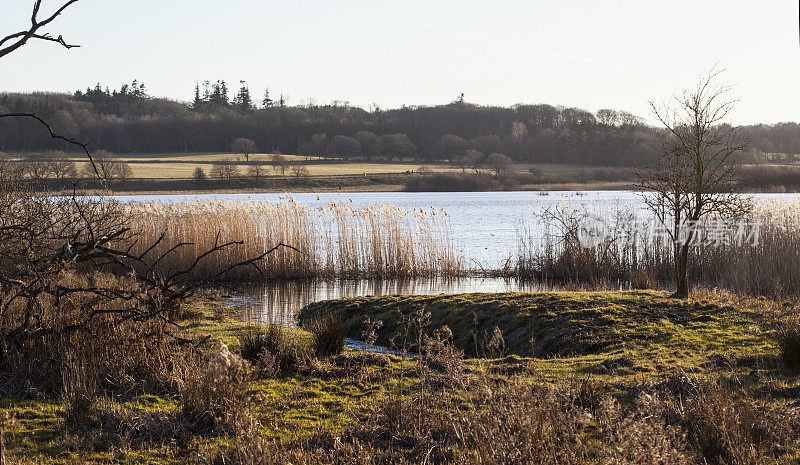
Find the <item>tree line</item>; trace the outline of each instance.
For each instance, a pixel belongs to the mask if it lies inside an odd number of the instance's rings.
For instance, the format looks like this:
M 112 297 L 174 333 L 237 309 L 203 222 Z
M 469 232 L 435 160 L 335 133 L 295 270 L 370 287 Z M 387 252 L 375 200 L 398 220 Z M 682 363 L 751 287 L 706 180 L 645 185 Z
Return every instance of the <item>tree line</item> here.
M 0 93 L 0 112 L 34 112 L 48 119 L 56 130 L 87 143 L 93 148 L 118 153 L 227 152 L 237 139 L 252 141 L 254 145 L 248 151 L 344 158 L 385 159 L 412 159 L 429 162 L 505 154 L 515 162 L 580 164 L 604 166 L 644 166 L 656 162 L 662 147 L 663 130 L 645 124 L 640 118 L 623 111 L 607 109 L 596 112 L 544 104 L 504 107 L 469 104 L 460 98 L 446 105 L 428 106 L 406 106 L 394 109 L 362 108 L 344 103 L 289 105 L 283 95 L 274 101 L 267 90 L 261 99 L 255 99 L 244 81 L 232 97 L 226 81 L 197 83 L 193 102 L 182 102 L 149 96 L 145 85 L 138 80 L 114 90 L 97 85 L 71 94 L 45 93 Z M 800 153 L 800 126 L 796 123 L 743 126 L 742 131 L 750 140 L 754 160 L 762 153 Z M 25 119 L 0 122 L 0 151 L 68 150 L 67 144 L 41 137 L 42 128 Z

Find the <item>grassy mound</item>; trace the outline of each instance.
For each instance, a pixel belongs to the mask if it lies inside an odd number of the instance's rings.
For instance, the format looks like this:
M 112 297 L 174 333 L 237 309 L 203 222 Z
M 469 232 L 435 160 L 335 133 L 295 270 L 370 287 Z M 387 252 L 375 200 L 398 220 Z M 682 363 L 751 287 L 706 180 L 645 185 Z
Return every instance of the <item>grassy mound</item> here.
M 665 293 L 650 291 L 632 292 L 588 292 L 471 294 L 428 296 L 392 296 L 334 300 L 311 304 L 300 312 L 301 321 L 332 313 L 344 319 L 349 337 L 359 338 L 365 328 L 364 319 L 383 320 L 383 325 L 378 331 L 377 344 L 390 346 L 392 337 L 407 330 L 404 321 L 424 307 L 430 314 L 429 331 L 446 325 L 452 330 L 455 345 L 469 355 L 479 355 L 482 346 L 497 326 L 502 333 L 506 354 L 544 358 L 623 352 L 634 352 L 659 358 L 675 354 L 684 360 L 687 356 L 735 350 L 739 353 L 760 352 L 772 346 L 759 326 L 759 316 L 744 310 L 707 301 L 685 301 L 669 298 Z

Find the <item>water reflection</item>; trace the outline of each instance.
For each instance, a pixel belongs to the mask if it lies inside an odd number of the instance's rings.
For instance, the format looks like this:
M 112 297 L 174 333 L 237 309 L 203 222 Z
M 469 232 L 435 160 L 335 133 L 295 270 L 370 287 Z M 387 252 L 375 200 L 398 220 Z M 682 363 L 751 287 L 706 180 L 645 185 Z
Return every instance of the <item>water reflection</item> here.
M 522 282 L 513 279 L 493 277 L 466 277 L 464 278 L 434 278 L 399 280 L 333 280 L 265 282 L 244 285 L 239 287 L 241 295 L 232 297 L 226 300 L 226 304 L 236 309 L 242 320 L 290 326 L 297 326 L 296 315 L 303 306 L 316 301 L 365 296 L 404 295 L 430 295 L 475 292 L 527 292 L 548 290 L 553 288 L 540 283 Z

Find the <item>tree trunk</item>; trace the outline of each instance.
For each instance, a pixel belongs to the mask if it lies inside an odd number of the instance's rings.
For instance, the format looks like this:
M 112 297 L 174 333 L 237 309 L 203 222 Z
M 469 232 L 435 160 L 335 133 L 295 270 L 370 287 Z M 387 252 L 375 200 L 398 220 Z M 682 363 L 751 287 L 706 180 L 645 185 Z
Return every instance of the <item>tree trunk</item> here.
M 687 298 L 689 294 L 688 273 L 688 258 L 689 248 L 687 243 L 681 246 L 676 246 L 675 268 L 676 272 L 676 290 L 674 297 L 682 299 Z
M 5 465 L 6 461 L 4 455 L 5 443 L 4 439 L 5 433 L 4 426 L 5 428 L 4 420 L 0 419 L 0 465 Z

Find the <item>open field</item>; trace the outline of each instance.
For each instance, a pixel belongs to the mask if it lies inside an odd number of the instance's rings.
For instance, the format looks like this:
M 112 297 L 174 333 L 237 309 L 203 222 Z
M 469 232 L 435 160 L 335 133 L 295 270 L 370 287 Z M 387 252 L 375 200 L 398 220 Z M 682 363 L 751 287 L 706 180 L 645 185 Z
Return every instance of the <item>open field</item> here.
M 235 431 L 189 423 L 184 391 L 145 392 L 122 397 L 102 397 L 80 421 L 70 420 L 68 406 L 57 399 L 2 399 L 7 455 L 20 463 L 187 463 L 569 463 L 742 463 L 794 463 L 800 456 L 800 376 L 789 367 L 777 341 L 786 308 L 724 294 L 698 293 L 688 301 L 674 300 L 659 292 L 563 293 L 364 298 L 321 303 L 304 313 L 307 318 L 330 310 L 344 318 L 346 334 L 359 337 L 369 332 L 365 318 L 384 320 L 377 329 L 379 343 L 394 339 L 394 349 L 428 355 L 423 359 L 349 351 L 336 355 L 312 355 L 320 333 L 245 327 L 211 300 L 198 299 L 184 304 L 182 326 L 187 335 L 210 336 L 201 348 L 212 363 L 218 355 L 217 341 L 227 343 L 232 361 L 240 354 L 250 357 L 245 384 L 237 384 L 243 403 L 235 407 L 242 422 Z M 280 358 L 253 358 L 253 334 L 263 333 L 273 341 L 262 346 Z M 461 356 L 477 349 L 481 357 Z
M 242 164 L 241 171 L 244 176 L 247 169 L 245 157 L 241 154 L 229 153 L 180 153 L 150 154 L 142 153 L 140 154 L 118 154 L 119 160 L 131 163 L 134 178 L 154 178 L 158 179 L 175 178 L 190 178 L 196 166 L 208 169 L 214 161 L 234 161 Z M 432 172 L 462 172 L 448 163 L 426 163 L 416 160 L 390 161 L 369 161 L 361 159 L 354 159 L 349 161 L 312 156 L 282 155 L 289 164 L 302 163 L 309 168 L 310 174 L 318 176 L 333 175 L 413 172 L 424 166 Z M 534 166 L 544 174 L 554 176 L 565 175 L 575 175 L 585 171 L 600 168 L 596 166 L 584 165 L 515 163 L 511 166 L 515 171 L 526 172 Z M 67 154 L 67 158 L 77 163 L 81 169 L 85 166 L 86 155 L 77 152 Z M 259 160 L 269 163 L 274 154 L 266 153 L 259 153 L 248 156 L 251 162 Z
M 262 191 L 314 191 L 337 190 L 345 187 L 352 190 L 368 191 L 397 190 L 402 188 L 412 191 L 581 190 L 595 190 L 636 189 L 637 170 L 631 167 L 608 167 L 584 165 L 513 163 L 507 172 L 499 176 L 484 166 L 477 174 L 473 169 L 463 170 L 445 162 L 424 163 L 417 160 L 383 161 L 350 160 L 284 155 L 287 162 L 285 171 L 276 171 L 271 164 L 271 154 L 252 154 L 248 163 L 241 154 L 225 153 L 170 153 L 166 154 L 124 154 L 119 157 L 130 167 L 126 182 L 111 182 L 111 189 L 124 192 L 211 191 L 239 192 Z M 739 189 L 746 192 L 792 192 L 800 190 L 800 166 L 792 164 L 741 165 Z M 215 179 L 212 172 L 214 162 L 229 161 L 234 163 L 236 171 L 229 180 Z M 68 178 L 63 180 L 45 179 L 38 184 L 51 190 L 71 189 L 73 180 Z M 75 163 L 76 172 L 83 177 L 89 164 L 81 154 L 73 153 L 66 156 Z M 260 160 L 265 164 L 258 180 L 250 176 L 249 165 Z M 198 183 L 191 183 L 198 167 L 203 169 L 208 180 Z M 302 165 L 306 168 L 299 178 L 295 176 L 294 167 Z M 92 180 L 84 177 L 83 183 L 93 190 Z M 367 182 L 355 179 L 370 177 Z M 153 183 L 162 183 L 157 186 L 149 186 Z M 309 179 L 317 181 L 309 184 Z
M 312 162 L 303 164 L 308 170 L 309 176 L 344 176 L 349 175 L 354 176 L 366 174 L 400 174 L 408 172 L 413 172 L 419 169 L 421 165 L 417 164 L 389 163 L 324 163 L 316 164 Z M 130 163 L 133 178 L 156 179 L 188 179 L 192 177 L 197 167 L 202 168 L 210 178 L 212 165 L 208 163 L 172 163 L 168 162 L 148 163 Z M 274 178 L 293 178 L 292 164 L 286 170 L 285 177 L 280 171 L 276 173 L 271 166 L 267 166 L 267 176 Z M 451 167 L 444 165 L 426 165 L 429 169 L 437 171 L 454 171 Z M 248 176 L 247 165 L 240 165 L 239 170 L 241 176 Z M 77 168 L 83 172 L 88 163 L 80 162 Z

